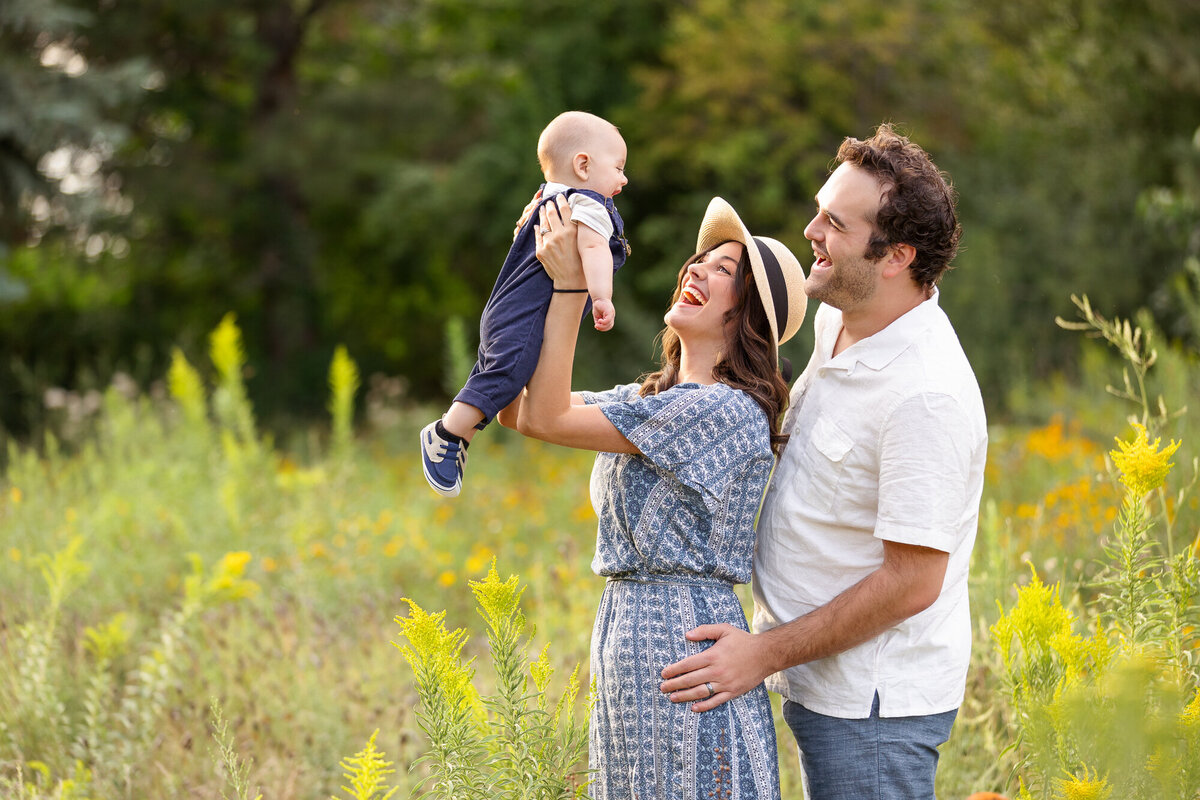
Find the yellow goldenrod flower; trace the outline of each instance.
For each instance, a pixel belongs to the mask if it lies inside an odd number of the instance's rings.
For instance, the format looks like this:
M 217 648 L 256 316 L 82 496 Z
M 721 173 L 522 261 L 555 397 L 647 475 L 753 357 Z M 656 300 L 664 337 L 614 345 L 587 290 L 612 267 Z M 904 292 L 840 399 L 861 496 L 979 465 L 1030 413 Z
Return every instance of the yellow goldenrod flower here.
M 210 356 L 218 371 L 224 380 L 240 380 L 240 372 L 246 361 L 241 333 L 236 323 L 236 315 L 230 311 L 222 319 L 218 326 L 210 335 Z
M 465 567 L 467 573 L 476 574 L 489 564 L 494 562 L 495 555 L 489 547 L 477 544 L 473 549 L 472 555 L 467 559 Z
M 179 405 L 188 421 L 195 424 L 203 424 L 207 414 L 207 400 L 203 383 L 198 373 L 187 360 L 180 349 L 176 348 L 172 352 L 172 361 L 168 373 L 168 385 L 170 393 Z
M 495 568 L 495 558 L 486 577 L 481 581 L 470 581 L 469 584 L 486 619 L 493 623 L 516 616 L 518 631 L 524 627 L 524 619 L 517 609 L 524 588 L 518 589 L 519 578 L 515 575 L 510 575 L 507 581 L 501 582 Z
M 456 581 L 456 576 L 454 572 L 450 570 L 445 570 L 438 576 L 438 582 L 441 586 L 446 587 L 452 586 Z
M 1082 775 L 1074 775 L 1067 779 L 1061 779 L 1057 781 L 1057 788 L 1065 800 L 1107 800 L 1111 795 L 1113 791 L 1105 779 L 1101 778 L 1098 771 L 1094 773 L 1090 772 L 1088 768 L 1084 767 Z
M 244 572 L 246 567 L 252 559 L 251 554 L 247 551 L 232 551 L 225 554 L 222 558 L 217 568 L 218 572 L 223 574 L 227 574 L 233 577 L 240 577 Z
M 999 645 L 1006 665 L 1011 661 L 1012 640 L 1014 635 L 1026 652 L 1047 652 L 1053 648 L 1052 642 L 1065 642 L 1063 638 L 1072 636 L 1073 615 L 1063 607 L 1059 599 L 1059 585 L 1045 586 L 1034 570 L 1032 582 L 1019 590 L 1017 604 L 1012 610 L 1002 616 L 991 629 L 994 637 Z
M 550 646 L 548 642 L 543 648 L 537 660 L 530 665 L 530 672 L 536 688 L 539 693 L 545 692 L 554 669 L 550 664 L 548 652 Z
M 460 653 L 468 637 L 462 629 L 448 630 L 444 627 L 445 610 L 431 615 L 407 597 L 401 600 L 409 605 L 409 616 L 394 618 L 408 644 L 391 643 L 399 649 L 417 674 L 418 684 L 437 695 L 435 700 L 444 700 L 453 710 L 466 709 L 479 722 L 487 716 L 479 693 L 472 682 L 474 676 L 473 659 L 463 663 Z
M 93 627 L 86 627 L 84 632 L 86 649 L 99 661 L 105 662 L 110 661 L 126 651 L 128 643 L 131 637 L 131 633 L 127 620 L 127 615 L 123 613 L 117 613 L 106 623 Z
M 1146 428 L 1138 423 L 1132 423 L 1136 435 L 1128 443 L 1116 438 L 1118 450 L 1109 451 L 1114 463 L 1121 473 L 1120 479 L 1130 493 L 1139 498 L 1149 492 L 1162 486 L 1173 464 L 1168 459 L 1179 448 L 1180 442 L 1173 441 L 1168 445 L 1160 450 L 1161 438 L 1156 438 L 1153 443 L 1149 442 Z
M 1187 726 L 1194 726 L 1200 723 L 1200 691 L 1192 699 L 1180 714 L 1179 719 L 1181 723 Z

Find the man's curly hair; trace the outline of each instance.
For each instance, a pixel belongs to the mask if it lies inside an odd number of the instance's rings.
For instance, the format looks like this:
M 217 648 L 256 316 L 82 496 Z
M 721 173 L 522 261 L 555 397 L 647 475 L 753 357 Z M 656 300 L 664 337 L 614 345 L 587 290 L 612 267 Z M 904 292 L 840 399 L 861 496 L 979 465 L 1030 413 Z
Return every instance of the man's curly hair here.
M 922 148 L 894 130 L 890 123 L 884 123 L 865 141 L 847 137 L 837 151 L 837 163 L 850 163 L 867 171 L 878 179 L 883 189 L 883 198 L 875 223 L 875 229 L 865 255 L 871 259 L 881 258 L 891 244 L 908 244 L 915 248 L 916 255 L 910 267 L 915 281 L 931 290 L 950 267 L 950 263 L 956 254 L 961 233 L 955 210 L 956 194 L 947 175 L 938 168 Z

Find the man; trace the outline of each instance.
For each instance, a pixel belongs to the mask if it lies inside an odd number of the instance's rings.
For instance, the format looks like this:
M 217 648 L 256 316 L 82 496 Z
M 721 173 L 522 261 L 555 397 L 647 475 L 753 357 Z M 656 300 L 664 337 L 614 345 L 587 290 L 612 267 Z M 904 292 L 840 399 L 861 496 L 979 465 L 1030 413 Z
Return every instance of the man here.
M 939 306 L 937 284 L 957 250 L 959 234 L 953 189 L 923 150 L 885 124 L 866 142 L 848 138 L 838 151 L 838 165 L 817 195 L 817 213 L 805 230 L 816 258 L 805 285 L 808 296 L 822 302 L 815 316 L 815 347 L 809 364 L 794 386 L 784 430 L 791 437 L 776 469 L 760 517 L 755 565 L 753 635 L 724 626 L 702 626 L 688 633 L 692 640 L 715 640 L 710 649 L 664 668 L 662 690 L 677 702 L 690 702 L 698 713 L 714 708 L 763 681 L 785 697 L 784 715 L 798 742 L 811 800 L 933 798 L 938 746 L 946 741 L 965 690 L 971 636 L 967 592 L 969 558 L 975 535 L 986 453 L 986 424 L 978 384 L 949 321 Z

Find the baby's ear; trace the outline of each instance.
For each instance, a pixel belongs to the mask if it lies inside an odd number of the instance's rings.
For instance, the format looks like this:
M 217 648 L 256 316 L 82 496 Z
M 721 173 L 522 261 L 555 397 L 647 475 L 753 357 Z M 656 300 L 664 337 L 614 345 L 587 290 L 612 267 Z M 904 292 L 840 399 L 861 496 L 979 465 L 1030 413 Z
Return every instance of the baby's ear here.
M 582 181 L 587 181 L 590 164 L 590 156 L 586 153 L 582 152 L 577 154 L 573 157 L 572 164 L 573 170 L 577 178 Z

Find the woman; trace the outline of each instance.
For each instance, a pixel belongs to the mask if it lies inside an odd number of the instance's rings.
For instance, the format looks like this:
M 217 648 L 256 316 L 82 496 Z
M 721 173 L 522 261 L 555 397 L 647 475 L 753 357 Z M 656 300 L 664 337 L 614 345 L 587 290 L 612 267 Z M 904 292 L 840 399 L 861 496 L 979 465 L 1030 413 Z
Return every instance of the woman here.
M 754 519 L 780 443 L 779 424 L 789 393 L 778 367 L 778 345 L 794 334 L 804 316 L 803 273 L 794 255 L 778 241 L 750 235 L 732 208 L 721 198 L 713 198 L 701 226 L 696 253 L 681 270 L 665 320 L 663 368 L 637 383 L 598 393 L 571 394 L 570 383 L 577 332 L 587 295 L 567 207 L 558 203 L 558 215 L 541 209 L 537 253 L 555 284 L 538 366 L 522 396 L 500 418 L 530 436 L 559 444 L 599 451 L 591 481 L 592 501 L 600 520 L 593 569 L 608 579 L 593 631 L 591 667 L 598 692 L 589 735 L 595 800 L 670 798 L 779 798 L 776 743 L 769 699 L 761 686 L 704 714 L 672 702 L 659 689 L 662 668 L 707 646 L 685 640 L 685 632 L 701 624 L 726 623 L 746 629 L 746 619 L 732 585 L 750 580 L 754 543 Z M 710 697 L 721 693 L 720 687 L 708 686 Z

